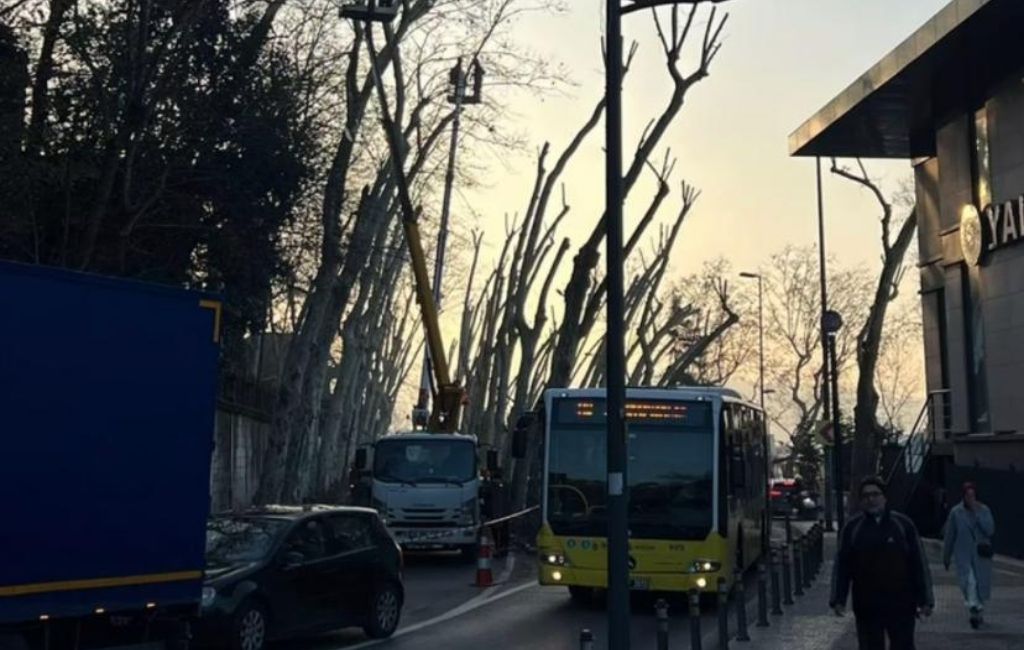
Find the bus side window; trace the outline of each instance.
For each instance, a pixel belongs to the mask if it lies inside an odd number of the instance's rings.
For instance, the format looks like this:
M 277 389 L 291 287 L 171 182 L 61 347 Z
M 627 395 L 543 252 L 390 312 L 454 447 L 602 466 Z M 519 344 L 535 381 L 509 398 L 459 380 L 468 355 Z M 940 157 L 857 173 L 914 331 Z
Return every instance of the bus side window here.
M 731 429 L 729 433 L 730 442 L 729 451 L 729 471 L 730 493 L 742 499 L 745 495 L 747 484 L 747 470 L 745 460 L 745 435 L 747 414 L 745 407 L 734 406 Z

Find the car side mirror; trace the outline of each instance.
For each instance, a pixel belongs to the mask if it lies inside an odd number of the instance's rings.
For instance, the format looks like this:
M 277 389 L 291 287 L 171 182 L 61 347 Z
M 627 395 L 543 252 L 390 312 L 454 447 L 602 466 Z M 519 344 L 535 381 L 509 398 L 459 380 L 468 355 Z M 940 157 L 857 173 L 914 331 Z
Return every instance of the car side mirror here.
M 283 568 L 287 570 L 292 569 L 303 564 L 305 558 L 302 553 L 295 551 L 289 551 L 284 556 L 281 564 Z
M 368 458 L 367 448 L 361 447 L 355 451 L 354 467 L 358 470 L 362 470 L 366 469 Z

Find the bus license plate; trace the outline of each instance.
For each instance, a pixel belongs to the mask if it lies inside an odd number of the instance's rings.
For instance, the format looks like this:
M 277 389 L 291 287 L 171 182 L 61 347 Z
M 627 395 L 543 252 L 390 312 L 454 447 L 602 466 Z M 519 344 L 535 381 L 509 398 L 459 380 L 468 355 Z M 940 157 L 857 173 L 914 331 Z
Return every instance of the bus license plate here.
M 638 577 L 634 578 L 630 578 L 630 590 L 650 590 L 650 582 L 649 578 L 645 577 Z

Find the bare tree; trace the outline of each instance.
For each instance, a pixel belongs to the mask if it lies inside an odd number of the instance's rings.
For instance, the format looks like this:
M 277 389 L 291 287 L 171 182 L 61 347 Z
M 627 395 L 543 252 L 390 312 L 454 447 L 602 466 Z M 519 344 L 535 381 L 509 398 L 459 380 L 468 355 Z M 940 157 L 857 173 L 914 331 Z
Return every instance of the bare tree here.
M 670 26 L 665 28 L 657 10 L 652 10 L 665 57 L 667 70 L 672 83 L 671 95 L 667 104 L 643 135 L 623 179 L 623 200 L 627 199 L 670 126 L 678 115 L 691 88 L 709 75 L 711 65 L 721 48 L 720 37 L 728 16 L 719 19 L 715 8 L 711 9 L 705 28 L 698 63 L 693 71 L 684 74 L 679 66 L 682 53 L 698 14 L 702 11 L 700 5 L 694 5 L 682 19 L 680 6 L 673 6 L 670 11 Z M 563 292 L 564 308 L 558 337 L 553 354 L 549 386 L 565 386 L 571 381 L 581 343 L 587 339 L 595 324 L 604 293 L 604 283 L 593 286 L 592 277 L 599 260 L 599 248 L 606 234 L 606 216 L 602 215 L 586 242 L 579 248 L 574 258 L 571 276 Z M 630 243 L 635 243 L 642 231 L 639 227 L 630 239 Z M 627 257 L 631 247 L 627 244 Z
M 875 383 L 879 398 L 879 407 L 883 419 L 880 423 L 890 440 L 895 441 L 893 437 L 901 433 L 910 433 L 907 429 L 910 423 L 907 419 L 915 414 L 907 411 L 913 401 L 923 395 L 922 379 L 924 366 L 922 340 L 922 328 L 920 305 L 916 300 L 912 299 L 887 317 L 876 372 Z
M 816 480 L 820 460 L 819 451 L 813 440 L 813 427 L 823 416 L 823 370 L 821 362 L 820 294 L 818 290 L 818 261 L 815 247 L 789 247 L 771 257 L 762 274 L 764 278 L 766 385 L 775 389 L 767 405 L 774 427 L 786 435 L 804 479 Z M 840 268 L 833 259 L 829 264 L 830 306 L 842 313 L 849 322 L 857 322 L 864 316 L 871 292 L 871 277 L 861 268 Z M 841 329 L 837 338 L 837 360 L 841 378 L 845 377 L 855 353 L 856 339 L 852 328 Z
M 881 213 L 880 217 L 882 252 L 881 257 L 882 267 L 864 324 L 857 337 L 857 351 L 858 379 L 854 417 L 854 437 L 850 485 L 856 486 L 863 477 L 878 472 L 882 431 L 877 419 L 879 397 L 875 382 L 885 320 L 889 305 L 897 297 L 905 269 L 904 258 L 913 239 L 917 223 L 916 205 L 901 222 L 895 219 L 893 205 L 880 188 L 879 184 L 871 179 L 863 163 L 858 159 L 856 169 L 842 167 L 833 159 L 831 172 L 868 190 L 877 202 Z

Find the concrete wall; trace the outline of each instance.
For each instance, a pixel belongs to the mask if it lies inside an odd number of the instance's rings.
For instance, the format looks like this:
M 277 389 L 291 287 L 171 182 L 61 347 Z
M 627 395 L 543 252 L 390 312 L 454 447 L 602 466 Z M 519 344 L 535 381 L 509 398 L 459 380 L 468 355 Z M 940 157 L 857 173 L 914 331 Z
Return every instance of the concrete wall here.
M 267 421 L 221 408 L 216 412 L 215 447 L 213 452 L 211 474 L 211 507 L 214 512 L 250 506 L 257 488 L 265 445 L 269 435 L 270 425 Z

